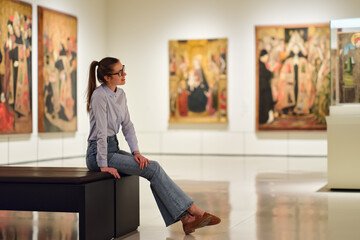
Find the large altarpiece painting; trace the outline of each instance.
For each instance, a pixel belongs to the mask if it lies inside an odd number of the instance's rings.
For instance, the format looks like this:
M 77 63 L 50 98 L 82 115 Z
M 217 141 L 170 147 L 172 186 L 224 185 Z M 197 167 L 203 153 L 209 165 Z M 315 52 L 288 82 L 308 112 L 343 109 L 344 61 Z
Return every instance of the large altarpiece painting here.
M 328 115 L 331 96 L 330 89 L 330 33 L 329 24 L 315 24 L 313 25 L 271 26 L 258 26 L 255 28 L 256 34 L 256 57 L 257 93 L 256 116 L 256 124 L 257 130 L 326 130 L 325 116 Z
M 38 72 L 38 126 L 39 132 L 74 132 L 77 128 L 77 95 L 76 91 L 77 73 L 77 18 L 63 13 L 41 7 L 38 7 L 38 57 L 39 61 Z
M 32 8 L 30 4 L 25 3 L 18 1 L 0 0 L 0 134 L 27 133 L 32 133 L 32 39 Z
M 169 92 L 170 112 L 169 123 L 227 123 L 228 116 L 227 109 L 227 39 L 203 39 L 201 40 L 178 40 L 169 42 Z

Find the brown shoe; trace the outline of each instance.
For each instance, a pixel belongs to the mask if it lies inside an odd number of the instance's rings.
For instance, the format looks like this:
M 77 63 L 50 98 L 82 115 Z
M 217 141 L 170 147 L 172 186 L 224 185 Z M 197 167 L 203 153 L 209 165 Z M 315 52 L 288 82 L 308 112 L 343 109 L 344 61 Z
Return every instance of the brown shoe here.
M 187 234 L 191 233 L 195 231 L 195 229 L 203 227 L 209 225 L 207 224 L 211 221 L 212 217 L 211 215 L 205 212 L 202 217 L 200 217 L 196 218 L 193 222 L 188 222 L 190 223 L 183 224 L 183 229 L 185 233 L 186 234 Z
M 207 225 L 207 226 L 219 224 L 221 221 L 222 220 L 218 217 L 209 213 L 206 213 L 212 217 L 211 220 Z

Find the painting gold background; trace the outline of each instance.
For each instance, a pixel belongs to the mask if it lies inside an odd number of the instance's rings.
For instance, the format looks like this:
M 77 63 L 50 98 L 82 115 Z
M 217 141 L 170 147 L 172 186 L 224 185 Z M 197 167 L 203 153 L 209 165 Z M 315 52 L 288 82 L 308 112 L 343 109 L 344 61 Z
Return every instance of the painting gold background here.
M 60 14 L 52 11 L 45 11 L 47 10 L 43 11 L 43 19 L 47 19 L 44 22 L 44 26 L 43 33 L 49 36 L 50 40 L 52 38 L 54 51 L 59 52 L 60 52 L 60 45 L 55 43 L 66 43 L 69 36 L 77 36 L 77 19 L 73 17 L 68 17 L 64 14 Z

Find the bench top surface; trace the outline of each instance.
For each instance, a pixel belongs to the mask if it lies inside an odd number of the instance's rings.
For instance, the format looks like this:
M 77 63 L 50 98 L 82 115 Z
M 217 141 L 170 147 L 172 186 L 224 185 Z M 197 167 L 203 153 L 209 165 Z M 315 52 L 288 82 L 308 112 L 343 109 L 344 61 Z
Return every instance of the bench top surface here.
M 4 166 L 0 168 L 0 183 L 60 183 L 79 184 L 97 181 L 107 179 L 113 178 L 113 176 L 108 173 L 98 172 L 90 172 L 87 168 L 59 167 L 22 167 Z

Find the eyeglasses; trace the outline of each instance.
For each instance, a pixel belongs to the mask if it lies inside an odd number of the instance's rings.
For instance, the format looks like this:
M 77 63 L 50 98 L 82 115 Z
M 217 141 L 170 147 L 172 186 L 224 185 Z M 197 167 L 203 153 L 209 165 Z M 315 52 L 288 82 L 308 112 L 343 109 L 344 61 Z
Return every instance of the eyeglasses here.
M 123 75 L 125 71 L 125 65 L 121 65 L 124 67 L 117 73 L 112 73 L 108 75 L 118 75 L 119 77 L 123 76 Z

